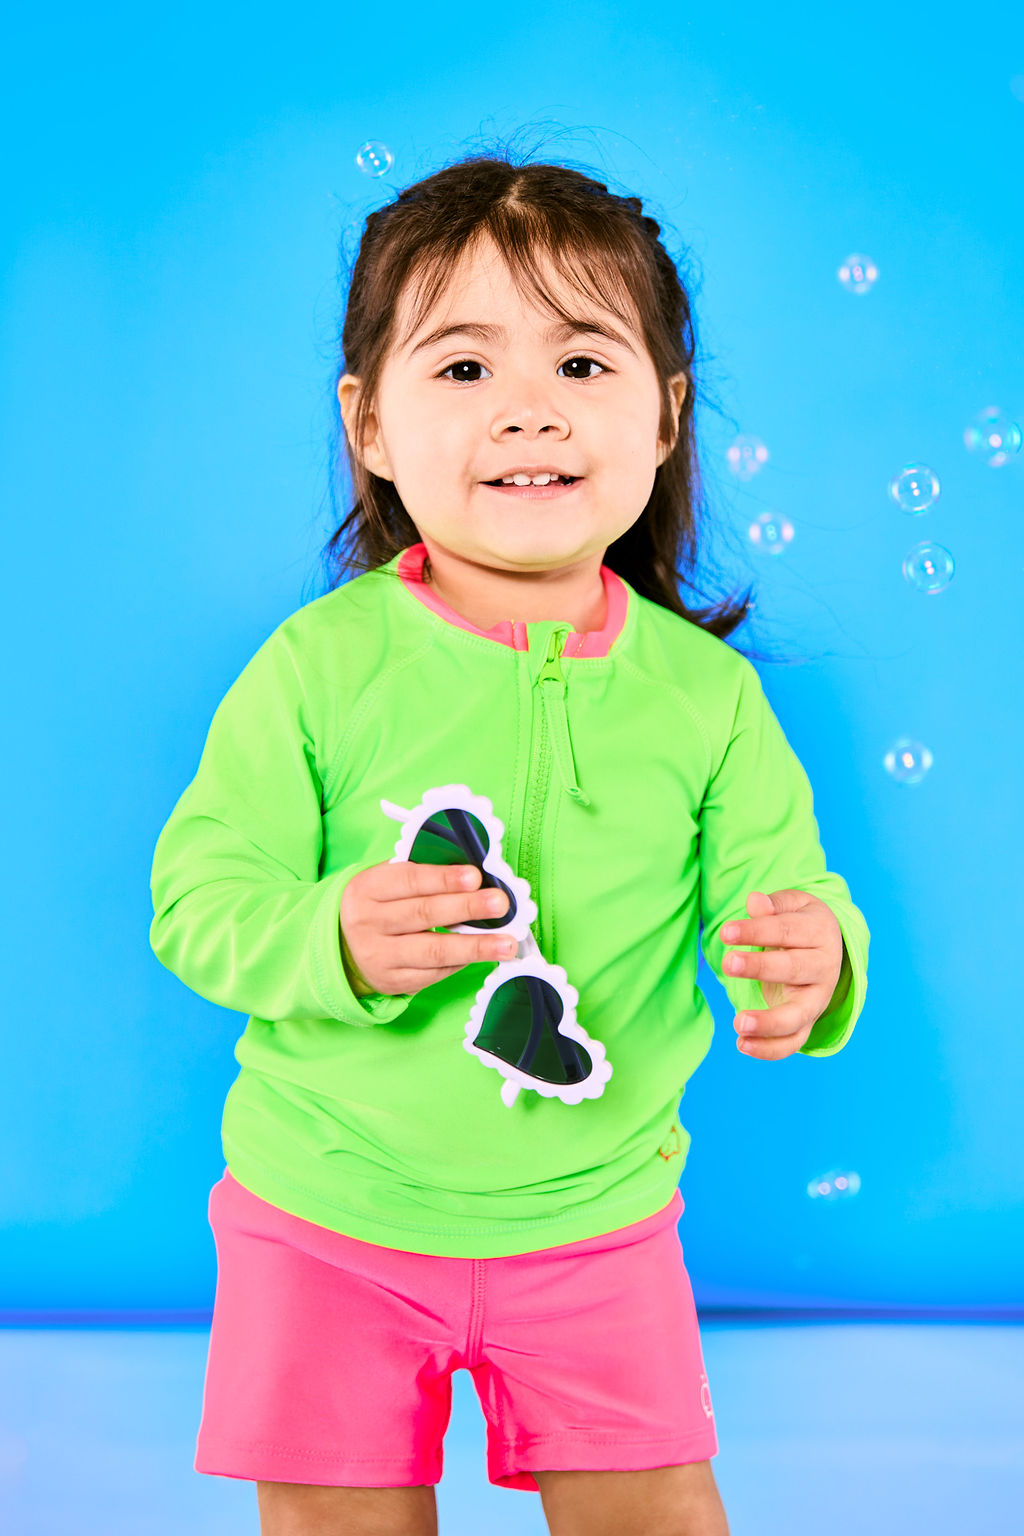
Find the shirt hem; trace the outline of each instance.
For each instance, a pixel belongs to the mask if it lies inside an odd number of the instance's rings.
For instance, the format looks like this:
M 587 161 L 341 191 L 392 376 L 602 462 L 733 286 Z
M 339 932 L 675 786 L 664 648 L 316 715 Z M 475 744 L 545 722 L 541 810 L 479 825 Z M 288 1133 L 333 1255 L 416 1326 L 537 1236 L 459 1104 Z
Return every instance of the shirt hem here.
M 443 1257 L 485 1258 L 514 1256 L 602 1237 L 663 1212 L 678 1196 L 678 1172 L 670 1189 L 664 1182 L 622 1200 L 594 1205 L 565 1216 L 506 1221 L 484 1227 L 462 1224 L 419 1225 L 382 1216 L 371 1216 L 325 1199 L 313 1190 L 293 1183 L 257 1163 L 222 1137 L 225 1160 L 229 1173 L 255 1196 L 294 1216 L 350 1238 L 401 1251 Z M 510 1234 L 543 1234 L 543 1240 L 526 1244 L 510 1240 Z

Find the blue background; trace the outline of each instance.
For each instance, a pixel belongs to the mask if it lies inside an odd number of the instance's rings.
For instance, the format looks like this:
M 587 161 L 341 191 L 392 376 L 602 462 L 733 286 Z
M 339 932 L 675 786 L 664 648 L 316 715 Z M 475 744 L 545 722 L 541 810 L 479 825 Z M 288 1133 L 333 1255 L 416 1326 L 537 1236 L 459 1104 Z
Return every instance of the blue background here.
M 570 164 L 644 200 L 674 257 L 694 262 L 706 389 L 720 404 L 700 415 L 715 534 L 709 578 L 717 594 L 756 579 L 758 608 L 732 642 L 785 656 L 790 665 L 758 664 L 770 701 L 809 775 L 828 865 L 843 874 L 872 931 L 868 1002 L 849 1045 L 836 1058 L 762 1063 L 738 1055 L 725 992 L 700 970 L 720 1029 L 681 1106 L 693 1142 L 683 1179 L 685 1252 L 698 1306 L 984 1310 L 1024 1303 L 1024 1043 L 1015 1005 L 1022 900 L 1020 583 L 1023 454 L 997 469 L 965 451 L 963 429 L 988 404 L 1024 420 L 1024 250 L 1018 168 L 1024 132 L 1024 30 L 1017 7 L 993 5 L 973 22 L 959 9 L 812 12 L 790 4 L 706 9 L 594 5 L 493 11 L 454 3 L 439 21 L 403 7 L 209 11 L 187 3 L 167 12 L 58 7 L 11 22 L 0 104 L 6 144 L 0 343 L 0 478 L 5 544 L 7 854 L 3 922 L 8 949 L 0 1151 L 0 1314 L 7 1318 L 208 1317 L 216 1272 L 205 1198 L 223 1169 L 218 1126 L 244 1018 L 207 1004 L 161 967 L 148 946 L 150 865 L 156 836 L 195 769 L 214 709 L 253 652 L 284 617 L 325 589 L 317 553 L 335 526 L 327 493 L 333 378 L 347 267 L 365 214 L 443 163 L 491 147 Z M 904 554 L 925 537 L 950 549 L 957 571 L 946 591 L 925 597 L 902 578 Z M 887 496 L 889 478 L 916 461 L 936 470 L 942 495 L 927 515 L 909 518 Z M 902 734 L 925 743 L 935 762 L 920 785 L 897 785 L 882 760 Z M 750 483 L 729 476 L 724 451 L 738 431 L 763 438 L 772 459 Z M 757 553 L 745 530 L 764 509 L 789 519 L 796 536 L 776 560 Z M 807 1183 L 829 1168 L 856 1171 L 860 1193 L 836 1202 L 809 1199 Z M 853 251 L 871 255 L 881 276 L 863 297 L 845 291 L 835 269 Z M 365 140 L 383 141 L 396 158 L 386 177 L 366 176 L 354 162 Z

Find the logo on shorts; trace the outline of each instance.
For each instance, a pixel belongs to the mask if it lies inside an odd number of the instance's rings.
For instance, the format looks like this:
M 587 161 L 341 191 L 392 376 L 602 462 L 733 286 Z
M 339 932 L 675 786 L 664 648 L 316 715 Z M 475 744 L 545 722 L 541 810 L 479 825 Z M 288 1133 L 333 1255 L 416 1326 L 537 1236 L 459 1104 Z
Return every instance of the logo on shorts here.
M 706 1417 L 713 1418 L 713 1411 L 710 1390 L 706 1374 L 702 1373 L 701 1378 L 701 1403 Z
M 660 1156 L 667 1161 L 673 1156 L 682 1155 L 677 1125 L 673 1124 L 669 1135 L 658 1150 Z

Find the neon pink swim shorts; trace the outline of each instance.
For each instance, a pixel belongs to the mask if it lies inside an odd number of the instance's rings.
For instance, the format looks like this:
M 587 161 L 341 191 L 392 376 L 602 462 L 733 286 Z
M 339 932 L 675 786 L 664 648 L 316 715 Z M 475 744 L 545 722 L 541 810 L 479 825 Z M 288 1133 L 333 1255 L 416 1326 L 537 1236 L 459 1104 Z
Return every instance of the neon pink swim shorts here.
M 700 1461 L 718 1454 L 718 1444 L 694 1301 L 676 1224 L 685 1206 L 679 1190 L 660 1212 L 609 1234 L 522 1255 L 477 1259 L 413 1254 L 351 1238 L 284 1212 L 249 1191 L 226 1170 L 210 1193 L 209 1216 L 219 1262 L 195 1471 L 245 1479 L 352 1487 L 434 1485 L 441 1479 L 453 1370 L 469 1370 L 486 1420 L 488 1479 L 500 1487 L 538 1490 L 530 1469 L 637 1470 Z

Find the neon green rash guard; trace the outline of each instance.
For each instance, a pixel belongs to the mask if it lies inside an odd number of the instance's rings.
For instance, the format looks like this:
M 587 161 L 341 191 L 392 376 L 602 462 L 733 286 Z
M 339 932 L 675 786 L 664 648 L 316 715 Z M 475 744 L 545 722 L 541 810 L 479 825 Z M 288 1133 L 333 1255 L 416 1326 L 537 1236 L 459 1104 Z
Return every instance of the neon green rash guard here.
M 659 1211 L 674 1197 L 691 1138 L 678 1119 L 681 1094 L 710 1047 L 714 1019 L 697 981 L 698 945 L 736 1010 L 766 1007 L 759 980 L 723 974 L 722 925 L 747 918 L 746 895 L 796 887 L 826 901 L 842 929 L 845 956 L 834 996 L 801 1050 L 805 1056 L 832 1056 L 847 1042 L 866 999 L 869 930 L 842 877 L 826 869 L 807 776 L 767 701 L 753 664 L 723 640 L 651 601 L 602 565 L 607 614 L 602 630 L 576 634 L 566 621 L 504 621 L 484 632 L 450 609 L 423 578 L 422 542 L 295 611 L 261 645 L 216 708 L 197 770 L 159 835 L 153 856 L 151 946 L 162 964 L 202 998 L 250 1017 L 234 1049 L 240 1069 L 225 1098 L 221 1143 L 229 1172 L 257 1196 L 296 1216 L 357 1239 L 412 1253 L 475 1258 L 521 1254 L 614 1231 Z M 577 1023 L 604 1046 L 614 1071 L 600 1096 L 571 1105 L 524 1088 L 511 1108 L 501 1101 L 502 1075 L 463 1047 L 472 1003 L 496 962 L 475 962 L 411 995 L 354 994 L 340 947 L 340 896 L 351 877 L 394 856 L 401 826 L 381 810 L 382 797 L 412 810 L 430 787 L 459 783 L 488 798 L 504 828 L 502 856 L 529 883 L 539 911 L 532 930 L 542 955 L 578 990 Z

